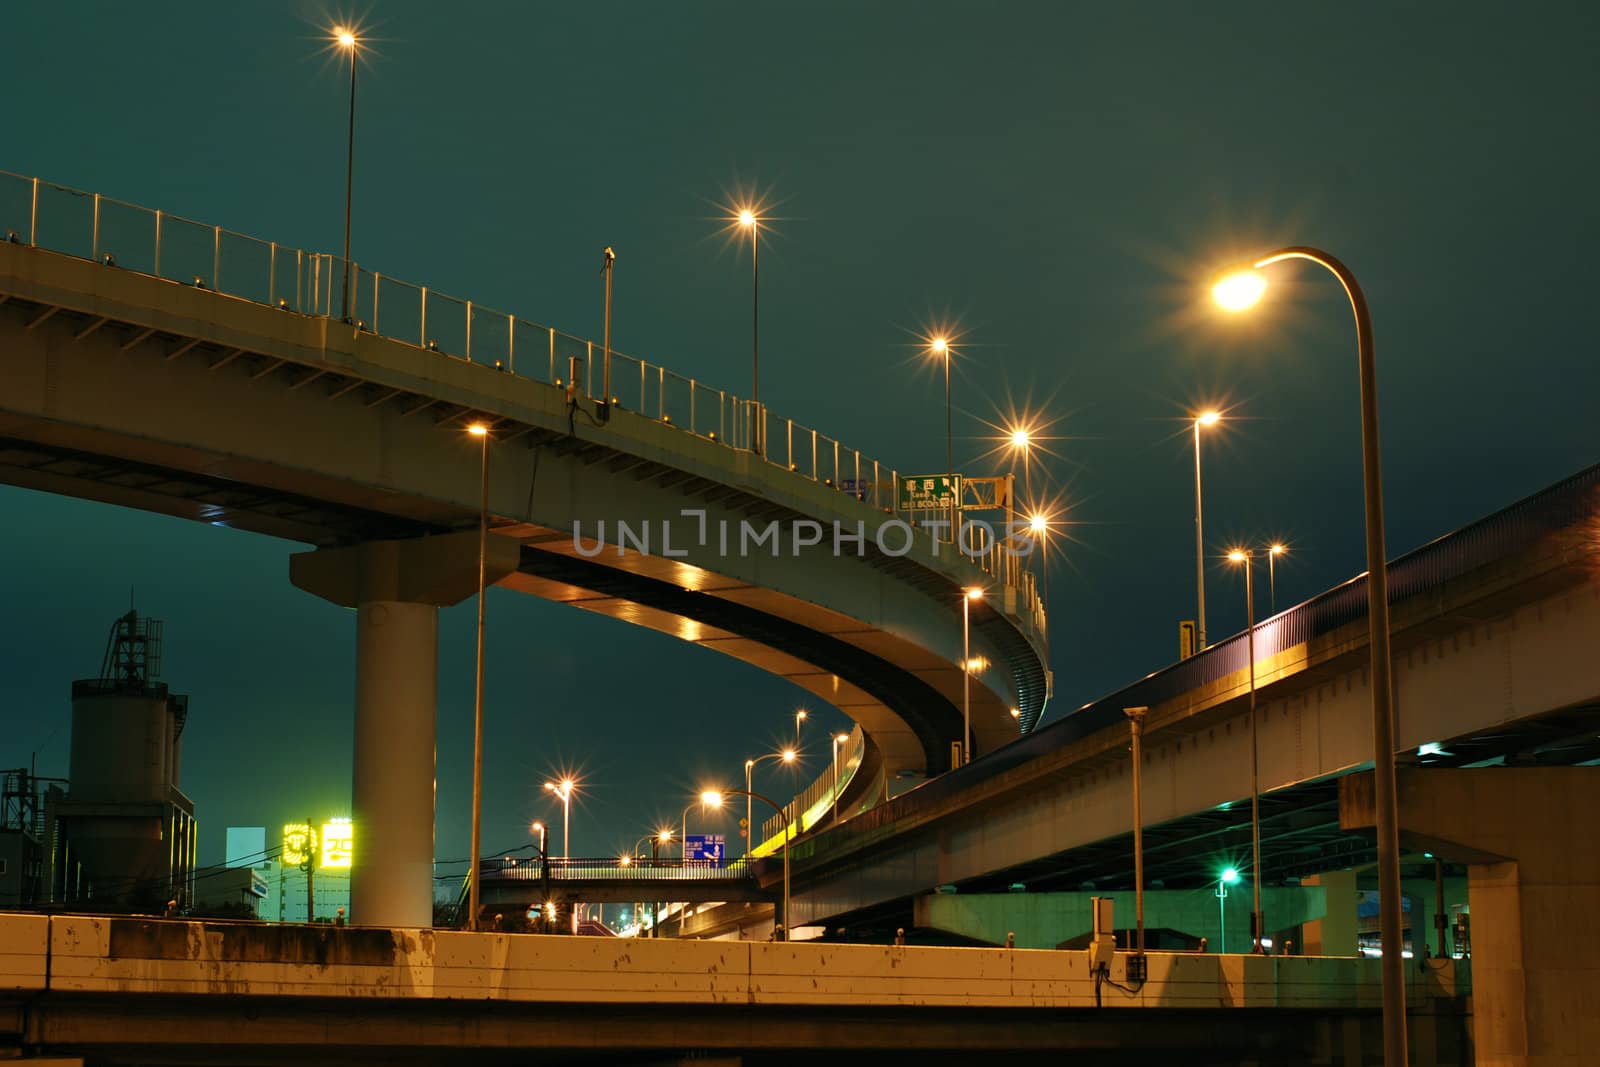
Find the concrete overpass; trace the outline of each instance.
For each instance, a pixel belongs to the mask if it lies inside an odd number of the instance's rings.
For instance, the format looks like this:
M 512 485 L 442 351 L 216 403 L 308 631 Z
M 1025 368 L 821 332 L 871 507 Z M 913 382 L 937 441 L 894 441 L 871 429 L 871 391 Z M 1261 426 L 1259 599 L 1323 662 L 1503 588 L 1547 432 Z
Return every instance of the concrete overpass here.
M 1375 960 L 1149 954 L 1147 978 L 1130 977 L 1127 953 L 1105 950 L 1059 951 L 655 940 L 218 923 L 0 913 L 0 1052 L 108 1063 L 284 1064 L 528 1062 L 528 1057 L 650 1057 L 654 1063 L 751 1054 L 764 1062 L 808 1062 L 844 1054 L 941 1059 L 987 1051 L 1073 1052 L 1077 1063 L 1126 1063 L 1139 1056 L 1192 1063 L 1333 1064 L 1361 1062 L 1363 1044 L 1377 1039 L 1380 974 Z M 1418 1066 L 1471 1064 L 1464 969 L 1446 960 L 1409 973 L 1411 1027 Z
M 894 511 L 894 471 L 811 430 L 653 365 L 614 355 L 607 399 L 602 354 L 588 342 L 357 268 L 353 323 L 328 315 L 342 263 L 34 180 L 0 174 L 0 211 L 10 239 L 0 247 L 0 481 L 269 534 L 317 546 L 292 560 L 291 579 L 315 594 L 357 610 L 355 815 L 367 843 L 354 873 L 352 914 L 366 922 L 426 926 L 430 915 L 436 609 L 470 596 L 476 583 L 479 452 L 465 425 L 488 425 L 489 578 L 497 584 L 691 640 L 793 681 L 861 723 L 882 774 L 933 774 L 947 769 L 961 730 L 962 589 L 979 584 L 990 593 L 972 612 L 974 749 L 991 752 L 1037 721 L 1049 689 L 1044 611 L 1026 567 L 997 547 L 966 558 L 925 528 L 875 537 L 881 526 L 923 517 Z M 766 448 L 748 447 L 760 425 Z
M 1248 668 L 1245 635 L 1239 634 L 1039 729 L 972 764 L 800 842 L 794 851 L 797 922 L 833 920 L 947 885 L 1002 889 L 1017 881 L 1035 889 L 1131 883 L 1127 706 L 1149 706 L 1145 729 L 1145 816 L 1155 864 L 1148 876 L 1190 886 L 1215 877 L 1205 861 L 1219 829 L 1248 825 Z M 1490 762 L 1576 764 L 1600 758 L 1600 615 L 1600 465 L 1395 560 L 1390 567 L 1401 765 L 1416 767 L 1471 767 Z M 1288 874 L 1313 873 L 1361 861 L 1360 849 L 1339 848 L 1338 778 L 1371 767 L 1364 578 L 1359 577 L 1257 625 L 1256 642 L 1260 762 L 1267 818 L 1281 815 L 1291 828 L 1265 865 Z M 1199 838 L 1193 850 L 1163 847 Z M 1294 809 L 1310 807 L 1312 819 L 1294 819 Z

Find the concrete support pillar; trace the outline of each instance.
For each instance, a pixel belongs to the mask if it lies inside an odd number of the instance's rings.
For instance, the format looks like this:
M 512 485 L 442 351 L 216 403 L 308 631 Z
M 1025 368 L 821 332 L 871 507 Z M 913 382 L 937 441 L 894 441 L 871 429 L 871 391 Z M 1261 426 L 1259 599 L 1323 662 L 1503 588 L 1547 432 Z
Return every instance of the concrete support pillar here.
M 1302 879 L 1302 886 L 1321 886 L 1324 891 L 1325 913 L 1321 918 L 1305 923 L 1303 930 L 1303 955 L 1358 956 L 1358 902 L 1357 873 L 1352 870 L 1327 872 Z
M 1403 847 L 1428 851 L 1468 867 L 1476 1060 L 1479 1067 L 1518 1067 L 1591 1064 L 1600 1036 L 1600 960 L 1589 948 L 1600 935 L 1594 903 L 1600 899 L 1600 855 L 1593 847 L 1590 813 L 1600 810 L 1600 767 L 1550 767 L 1546 768 L 1406 769 L 1397 781 Z M 1341 779 L 1341 825 L 1348 830 L 1371 826 L 1373 809 L 1370 774 Z
M 354 924 L 422 928 L 432 924 L 438 609 L 476 594 L 479 535 L 474 531 L 403 541 L 374 542 L 292 555 L 290 577 L 297 587 L 357 611 L 357 632 L 352 813 L 355 835 L 352 859 L 350 919 Z M 517 570 L 522 546 L 511 539 L 490 537 L 485 558 L 486 581 L 491 584 Z
M 352 857 L 350 921 L 385 926 L 425 927 L 431 925 L 433 887 L 438 607 L 428 604 L 373 600 L 358 604 L 352 794 L 352 816 L 357 835 Z

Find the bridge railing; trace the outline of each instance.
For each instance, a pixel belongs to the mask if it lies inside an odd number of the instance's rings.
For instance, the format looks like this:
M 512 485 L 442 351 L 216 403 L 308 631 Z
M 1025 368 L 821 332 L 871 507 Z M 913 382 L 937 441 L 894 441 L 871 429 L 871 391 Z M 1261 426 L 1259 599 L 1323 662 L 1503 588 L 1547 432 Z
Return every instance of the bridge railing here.
M 0 170 L 0 228 L 8 239 L 307 315 L 347 318 L 358 328 L 397 341 L 561 387 L 576 379 L 581 393 L 733 448 L 758 453 L 763 459 L 897 516 L 898 471 L 831 437 L 730 392 L 612 350 L 607 380 L 604 347 L 562 331 L 350 263 L 347 297 L 344 258 L 297 249 L 62 185 Z M 1043 618 L 1031 574 L 997 552 L 968 553 L 988 575 L 1021 591 L 1018 615 Z
M 754 863 L 742 857 L 720 865 L 698 860 L 633 858 L 625 864 L 619 857 L 597 858 L 567 858 L 551 857 L 546 863 L 537 858 L 497 857 L 481 861 L 479 868 L 485 881 L 514 881 L 543 880 L 547 875 L 551 881 L 576 881 L 659 882 L 663 881 L 732 882 L 753 880 L 755 876 Z

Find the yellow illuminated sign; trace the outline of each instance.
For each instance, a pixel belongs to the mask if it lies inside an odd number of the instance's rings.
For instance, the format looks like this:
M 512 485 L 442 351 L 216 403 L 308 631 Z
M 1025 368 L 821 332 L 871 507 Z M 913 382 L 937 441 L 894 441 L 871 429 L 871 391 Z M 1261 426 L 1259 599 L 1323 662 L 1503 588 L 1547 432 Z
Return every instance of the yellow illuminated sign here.
M 353 825 L 350 820 L 341 818 L 328 820 L 322 827 L 321 856 L 320 866 L 327 868 L 348 868 L 352 866 L 353 848 Z
M 308 824 L 285 824 L 283 828 L 282 847 L 282 863 L 287 866 L 297 866 L 305 863 L 309 854 L 314 854 L 317 849 L 317 841 L 315 831 Z
M 349 818 L 332 818 L 322 824 L 319 838 L 317 830 L 307 823 L 285 824 L 283 828 L 281 860 L 285 866 L 304 866 L 309 856 L 315 857 L 320 868 L 351 868 L 353 858 L 353 824 Z

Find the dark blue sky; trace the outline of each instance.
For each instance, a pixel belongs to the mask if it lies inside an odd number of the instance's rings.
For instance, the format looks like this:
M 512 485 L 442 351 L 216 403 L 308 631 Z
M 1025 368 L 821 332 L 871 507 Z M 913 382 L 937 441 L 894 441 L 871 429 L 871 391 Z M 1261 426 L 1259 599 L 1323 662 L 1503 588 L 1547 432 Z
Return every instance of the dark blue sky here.
M 714 236 L 721 192 L 742 184 L 772 194 L 783 220 L 762 258 L 763 399 L 903 470 L 942 467 L 942 387 L 911 339 L 931 317 L 958 317 L 968 342 L 956 381 L 958 455 L 976 456 L 1008 399 L 1056 420 L 1049 468 L 1077 523 L 1051 582 L 1057 717 L 1175 658 L 1178 619 L 1193 616 L 1192 469 L 1184 411 L 1211 402 L 1236 415 L 1207 449 L 1209 546 L 1280 535 L 1295 548 L 1280 570 L 1280 603 L 1314 594 L 1363 568 L 1354 330 L 1334 279 L 1304 266 L 1275 267 L 1268 299 L 1251 317 L 1223 319 L 1197 300 L 1216 265 L 1282 243 L 1326 246 L 1359 273 L 1375 312 L 1391 554 L 1406 550 L 1595 461 L 1599 376 L 1593 330 L 1598 14 L 1594 5 L 977 4 L 927 3 L 452 5 L 378 4 L 365 20 L 376 42 L 360 83 L 353 253 L 364 265 L 582 335 L 599 335 L 599 250 L 618 249 L 616 346 L 742 393 L 748 382 L 748 263 Z M 183 784 L 199 805 L 204 859 L 220 859 L 223 827 L 342 812 L 348 805 L 353 618 L 287 584 L 288 543 L 19 490 L 0 489 L 1 764 L 65 774 L 70 680 L 96 671 L 106 630 L 135 587 L 140 610 L 167 620 L 167 680 L 193 695 Z M 15 7 L 6 13 L 8 115 L 0 166 L 308 249 L 337 251 L 341 235 L 346 85 L 318 37 L 338 13 L 314 4 L 62 4 Z M 574 852 L 607 853 L 677 814 L 702 781 L 728 781 L 790 728 L 798 692 L 735 661 L 574 611 L 502 592 L 490 600 L 485 850 L 520 844 L 529 818 L 554 815 L 539 786 L 556 767 L 582 767 L 587 790 L 573 817 Z M 445 612 L 441 656 L 438 856 L 464 855 L 470 762 L 472 610 Z M 1208 588 L 1214 638 L 1243 625 L 1241 583 L 1218 567 Z

